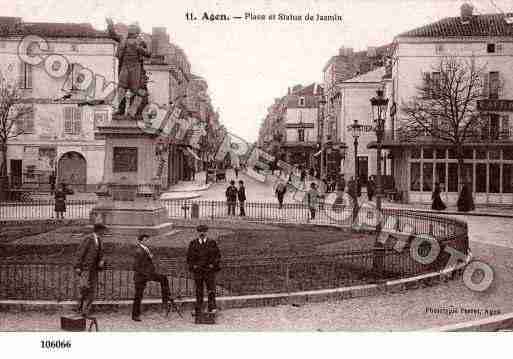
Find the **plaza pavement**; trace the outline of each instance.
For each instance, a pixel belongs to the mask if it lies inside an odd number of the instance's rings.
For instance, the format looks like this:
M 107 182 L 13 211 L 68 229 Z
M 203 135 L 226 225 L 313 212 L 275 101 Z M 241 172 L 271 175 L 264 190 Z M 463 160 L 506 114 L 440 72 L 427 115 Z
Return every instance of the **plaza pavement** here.
M 292 304 L 273 307 L 230 309 L 220 311 L 217 325 L 194 325 L 191 315 L 186 314 L 183 320 L 174 313 L 167 319 L 159 313 L 151 312 L 144 313 L 142 322 L 137 323 L 130 320 L 128 307 L 116 312 L 97 314 L 101 331 L 253 331 L 270 330 L 274 331 L 291 330 L 323 331 L 342 330 L 377 330 L 381 331 L 404 330 L 427 330 L 449 324 L 481 319 L 488 315 L 485 311 L 502 314 L 513 312 L 513 238 L 513 221 L 509 218 L 485 217 L 467 214 L 457 216 L 469 223 L 470 247 L 474 257 L 491 265 L 494 271 L 494 283 L 489 289 L 481 293 L 470 291 L 460 279 L 428 287 L 413 289 L 398 293 L 297 306 Z M 0 331 L 58 331 L 60 312 L 55 313 L 37 312 L 5 312 L 0 314 Z M 242 175 L 247 185 L 248 201 L 261 201 L 274 199 L 272 190 L 269 186 Z M 216 183 L 204 192 L 201 200 L 224 200 L 225 183 Z M 295 201 L 290 197 L 285 199 L 290 203 Z

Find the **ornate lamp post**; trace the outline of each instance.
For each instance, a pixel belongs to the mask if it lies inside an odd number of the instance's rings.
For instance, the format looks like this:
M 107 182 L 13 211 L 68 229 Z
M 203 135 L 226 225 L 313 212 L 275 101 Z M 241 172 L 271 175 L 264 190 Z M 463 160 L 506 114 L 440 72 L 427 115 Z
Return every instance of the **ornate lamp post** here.
M 372 109 L 373 119 L 375 125 L 375 129 L 377 141 L 377 181 L 376 185 L 377 195 L 377 199 L 376 206 L 378 211 L 381 211 L 382 207 L 382 196 L 383 194 L 381 168 L 381 158 L 382 144 L 384 133 L 384 128 L 388 103 L 388 99 L 384 97 L 382 88 L 381 90 L 377 90 L 377 96 L 370 99 Z
M 321 152 L 320 154 L 321 158 L 320 171 L 320 175 L 321 179 L 324 178 L 325 157 L 324 148 L 324 115 L 326 103 L 326 99 L 322 95 L 319 101 L 319 126 L 320 148 Z
M 388 103 L 388 99 L 383 97 L 383 90 L 379 89 L 377 92 L 377 96 L 370 99 L 377 141 L 377 184 L 376 206 L 379 217 L 377 218 L 376 231 L 376 240 L 374 246 L 374 252 L 373 269 L 377 274 L 381 274 L 383 271 L 383 265 L 384 247 L 378 240 L 381 230 L 381 213 L 382 207 L 381 200 L 383 192 L 381 170 L 381 154 L 385 120 Z
M 355 175 L 354 177 L 357 185 L 358 185 L 359 179 L 358 156 L 358 139 L 362 133 L 363 127 L 362 129 L 362 125 L 359 124 L 357 119 L 355 119 L 352 125 L 348 126 L 354 139 L 354 155 L 355 171 Z

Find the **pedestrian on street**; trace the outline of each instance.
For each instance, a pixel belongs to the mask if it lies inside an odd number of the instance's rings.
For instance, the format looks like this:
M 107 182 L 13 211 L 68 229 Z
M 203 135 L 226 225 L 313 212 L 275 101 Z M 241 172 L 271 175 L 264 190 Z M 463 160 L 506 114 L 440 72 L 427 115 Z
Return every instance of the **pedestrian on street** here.
M 215 278 L 216 274 L 220 269 L 221 254 L 216 241 L 207 237 L 208 226 L 204 225 L 200 225 L 196 228 L 199 233 L 197 238 L 190 242 L 187 253 L 187 262 L 189 270 L 193 275 L 195 284 L 196 293 L 195 314 L 196 322 L 200 322 L 200 317 L 203 311 L 203 307 L 204 285 L 206 285 L 208 300 L 208 310 L 211 314 L 216 312 L 216 302 L 215 293 L 216 287 Z
M 81 295 L 78 310 L 84 317 L 88 317 L 91 311 L 92 302 L 95 300 L 98 281 L 98 272 L 104 269 L 105 263 L 103 258 L 104 254 L 102 237 L 106 230 L 106 226 L 100 223 L 94 224 L 93 233 L 86 236 L 80 244 L 75 261 L 74 269 L 76 273 L 80 278 L 80 289 Z
M 168 315 L 171 309 L 170 298 L 170 292 L 169 281 L 165 275 L 157 273 L 153 260 L 154 256 L 150 250 L 143 242 L 150 237 L 146 234 L 142 234 L 137 239 L 138 242 L 135 249 L 134 258 L 134 264 L 133 268 L 134 272 L 134 278 L 135 294 L 132 307 L 132 320 L 137 321 L 141 321 L 140 317 L 141 311 L 141 303 L 147 282 L 155 282 L 160 283 L 163 307 L 166 315 Z
M 56 176 L 54 171 L 52 171 L 49 177 L 50 190 L 52 195 L 54 195 L 55 189 L 56 180 Z
M 300 178 L 301 182 L 305 183 L 307 174 L 306 170 L 302 167 L 300 171 Z
M 462 188 L 458 199 L 457 202 L 458 211 L 462 211 L 465 212 L 475 210 L 475 207 L 473 199 L 471 187 L 467 184 L 465 183 Z
M 368 181 L 367 188 L 367 192 L 368 200 L 371 201 L 372 201 L 373 198 L 375 193 L 375 184 L 372 176 L 370 176 Z
M 238 199 L 240 208 L 240 216 L 246 217 L 245 208 L 246 195 L 245 191 L 244 182 L 241 180 L 239 180 L 239 186 L 237 194 Z
M 311 183 L 311 187 L 309 191 L 307 193 L 307 202 L 309 210 L 310 210 L 311 220 L 315 220 L 316 211 L 319 205 L 320 199 L 322 197 L 319 193 L 317 189 L 317 185 L 315 183 Z
M 435 187 L 433 192 L 432 195 L 432 209 L 434 210 L 441 211 L 446 209 L 446 204 L 442 201 L 441 196 L 441 190 L 439 182 L 435 183 Z
M 286 184 L 280 181 L 277 185 L 276 188 L 275 193 L 279 203 L 279 208 L 281 209 L 283 208 L 283 204 L 284 196 L 286 192 L 287 188 Z
M 238 178 L 239 171 L 239 167 L 235 166 L 237 167 L 234 167 L 234 170 L 236 178 Z
M 54 203 L 55 201 L 54 209 L 56 216 L 57 219 L 64 219 L 64 214 L 66 211 L 66 196 L 69 194 L 73 194 L 72 190 L 68 189 L 65 183 L 61 183 L 60 185 L 60 189 L 56 190 L 54 194 Z
M 228 209 L 228 216 L 232 215 L 235 216 L 235 210 L 237 199 L 238 191 L 235 185 L 235 181 L 231 180 L 230 182 L 230 186 L 227 188 L 225 193 L 227 201 Z

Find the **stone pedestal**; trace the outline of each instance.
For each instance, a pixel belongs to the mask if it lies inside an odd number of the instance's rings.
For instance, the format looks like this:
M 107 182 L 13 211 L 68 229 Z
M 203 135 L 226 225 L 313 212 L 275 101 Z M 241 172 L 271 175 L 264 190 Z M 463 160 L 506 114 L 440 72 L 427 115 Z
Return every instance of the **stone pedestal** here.
M 152 236 L 170 234 L 173 230 L 173 225 L 169 222 L 167 209 L 159 202 L 160 190 L 160 184 L 155 177 L 157 170 L 157 162 L 155 158 L 156 136 L 141 130 L 135 121 L 128 120 L 123 117 L 117 117 L 110 123 L 100 127 L 94 137 L 106 140 L 105 149 L 104 176 L 102 185 L 97 193 L 99 199 L 98 203 L 90 213 L 92 223 L 100 222 L 106 225 L 111 233 L 131 237 L 135 237 L 143 233 Z

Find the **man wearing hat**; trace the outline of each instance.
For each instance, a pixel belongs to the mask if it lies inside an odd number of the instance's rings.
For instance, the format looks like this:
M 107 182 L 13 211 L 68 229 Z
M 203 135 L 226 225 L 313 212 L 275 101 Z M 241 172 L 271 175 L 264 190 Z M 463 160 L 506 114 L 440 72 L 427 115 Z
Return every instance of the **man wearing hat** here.
M 221 255 L 218 247 L 216 241 L 207 237 L 208 226 L 204 225 L 200 225 L 196 228 L 200 235 L 189 244 L 187 255 L 187 262 L 189 269 L 193 274 L 196 288 L 196 303 L 195 307 L 196 319 L 198 321 L 203 309 L 203 299 L 204 291 L 203 286 L 206 285 L 208 297 L 208 311 L 211 313 L 216 313 L 215 288 L 216 290 L 215 277 L 216 272 L 220 270 L 220 261 Z
M 85 237 L 84 238 L 77 252 L 74 268 L 76 273 L 80 276 L 80 286 L 81 296 L 78 311 L 81 312 L 82 316 L 87 317 L 90 313 L 92 304 L 95 298 L 98 281 L 98 272 L 104 268 L 102 236 L 105 234 L 106 228 L 104 224 L 98 223 L 94 225 L 93 232 Z
M 153 255 L 149 248 L 142 242 L 149 237 L 146 233 L 138 236 L 138 242 L 135 250 L 134 261 L 134 273 L 135 295 L 132 308 L 132 319 L 135 321 L 141 321 L 140 317 L 141 309 L 141 303 L 143 295 L 147 282 L 152 281 L 160 283 L 161 287 L 162 301 L 167 316 L 170 310 L 170 292 L 169 281 L 165 275 L 157 273 L 156 268 L 153 262 Z

